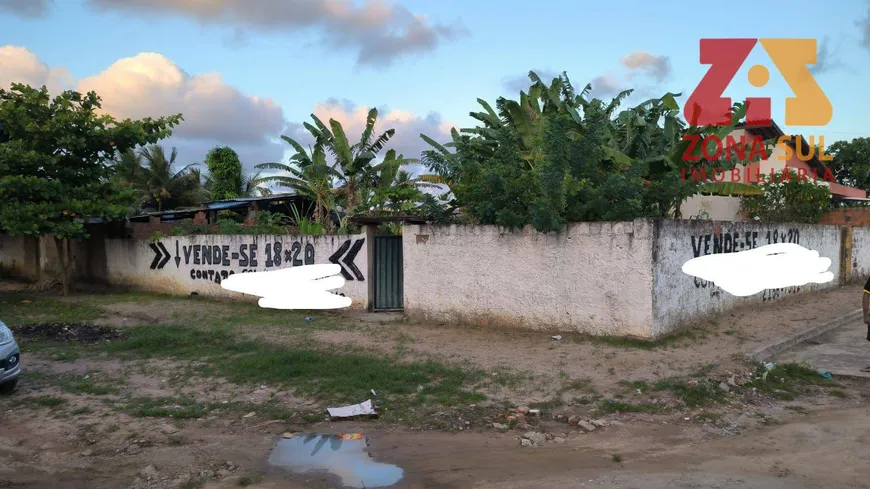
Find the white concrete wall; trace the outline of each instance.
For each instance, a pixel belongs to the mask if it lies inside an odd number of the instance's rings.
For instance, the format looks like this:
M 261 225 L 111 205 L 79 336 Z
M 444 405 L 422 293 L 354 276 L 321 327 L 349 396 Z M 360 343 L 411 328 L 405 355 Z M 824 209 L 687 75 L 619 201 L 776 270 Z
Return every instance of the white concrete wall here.
M 762 303 L 807 291 L 839 287 L 840 269 L 840 247 L 841 235 L 838 226 L 794 224 L 760 225 L 748 222 L 720 222 L 689 220 L 664 220 L 659 222 L 655 253 L 653 300 L 654 325 L 652 330 L 656 336 L 663 335 L 710 315 L 727 310 L 741 303 L 752 302 Z M 835 274 L 835 279 L 827 284 L 771 290 L 767 290 L 754 296 L 743 298 L 732 296 L 715 285 L 685 274 L 681 270 L 683 264 L 694 257 L 723 252 L 739 252 L 775 242 L 795 242 L 806 248 L 818 251 L 821 256 L 830 258 L 832 262 L 829 270 Z
M 856 280 L 866 280 L 870 275 L 870 227 L 853 227 L 851 231 L 852 235 L 851 252 L 851 279 Z
M 626 335 L 650 338 L 652 321 L 652 282 L 653 222 L 640 220 L 632 222 L 574 223 L 560 234 L 541 234 L 528 227 L 522 231 L 510 232 L 495 226 L 405 226 L 403 234 L 404 276 L 404 305 L 406 314 L 428 320 L 513 326 L 536 330 L 574 331 L 603 335 Z
M 740 216 L 740 198 L 731 196 L 721 196 L 696 194 L 690 197 L 682 203 L 680 207 L 681 215 L 682 219 L 692 219 L 699 215 L 701 219 L 724 221 L 743 221 L 742 216 Z
M 316 264 L 328 264 L 330 256 L 340 251 L 340 261 L 356 249 L 356 255 L 352 262 L 358 270 L 359 276 L 343 264 L 348 274 L 345 285 L 339 292 L 353 299 L 353 308 L 366 308 L 368 299 L 368 243 L 365 235 L 335 236 L 285 236 L 215 235 L 196 235 L 164 238 L 158 242 L 164 246 L 170 257 L 161 268 L 159 259 L 155 269 L 150 268 L 157 254 L 152 248 L 149 240 L 130 240 L 114 239 L 106 240 L 106 256 L 109 284 L 132 286 L 149 291 L 186 295 L 195 292 L 201 295 L 221 297 L 246 297 L 242 294 L 224 290 L 219 282 L 231 274 L 258 271 L 265 271 L 304 265 L 307 260 Z M 274 251 L 280 247 L 280 254 Z

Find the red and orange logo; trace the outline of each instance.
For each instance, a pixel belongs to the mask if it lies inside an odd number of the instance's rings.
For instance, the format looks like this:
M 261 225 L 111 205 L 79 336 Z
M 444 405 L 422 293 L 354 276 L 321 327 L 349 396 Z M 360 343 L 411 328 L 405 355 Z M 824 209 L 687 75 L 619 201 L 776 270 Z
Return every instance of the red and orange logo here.
M 832 104 L 807 67 L 817 62 L 817 39 L 700 39 L 700 63 L 712 65 L 695 90 L 688 99 L 684 109 L 684 116 L 690 124 L 698 126 L 722 126 L 731 124 L 730 115 L 731 99 L 722 95 L 755 46 L 759 42 L 796 96 L 785 99 L 785 124 L 791 126 L 824 126 L 831 121 L 833 114 Z M 746 125 L 765 126 L 771 124 L 771 99 L 767 97 L 746 97 L 747 108 Z M 756 87 L 764 87 L 771 77 L 768 68 L 763 65 L 754 65 L 748 71 L 749 82 Z

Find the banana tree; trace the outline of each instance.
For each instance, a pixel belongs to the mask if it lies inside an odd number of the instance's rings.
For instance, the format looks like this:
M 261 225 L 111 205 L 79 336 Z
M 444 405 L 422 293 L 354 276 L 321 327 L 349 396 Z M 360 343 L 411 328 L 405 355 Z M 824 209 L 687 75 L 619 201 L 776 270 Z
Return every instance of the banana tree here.
M 361 208 L 369 212 L 379 213 L 400 211 L 405 212 L 414 210 L 416 204 L 422 200 L 423 196 L 421 189 L 439 187 L 438 185 L 418 177 L 414 177 L 404 168 L 409 164 L 416 163 L 420 160 L 407 158 L 390 148 L 382 162 L 372 167 L 365 180 L 364 188 L 361 194 Z
M 323 146 L 333 157 L 335 161 L 333 168 L 340 172 L 339 185 L 338 191 L 342 197 L 345 211 L 348 218 L 354 215 L 360 202 L 359 193 L 361 182 L 372 165 L 378 154 L 395 134 L 395 129 L 388 129 L 376 137 L 374 131 L 378 115 L 377 109 L 373 108 L 368 113 L 365 127 L 357 143 L 351 144 L 341 123 L 333 119 L 329 119 L 329 125 L 325 124 L 315 115 L 311 114 L 314 124 L 307 123 L 302 124 Z
M 274 183 L 279 186 L 293 189 L 297 193 L 309 198 L 314 204 L 313 220 L 330 231 L 334 228 L 331 218 L 331 213 L 335 209 L 337 193 L 333 187 L 335 182 L 342 178 L 342 174 L 327 162 L 323 141 L 318 140 L 310 151 L 306 151 L 298 142 L 286 136 L 282 138 L 298 151 L 290 158 L 290 164 L 278 163 L 264 163 L 256 166 L 256 169 L 278 171 L 282 174 L 260 177 L 258 183 Z

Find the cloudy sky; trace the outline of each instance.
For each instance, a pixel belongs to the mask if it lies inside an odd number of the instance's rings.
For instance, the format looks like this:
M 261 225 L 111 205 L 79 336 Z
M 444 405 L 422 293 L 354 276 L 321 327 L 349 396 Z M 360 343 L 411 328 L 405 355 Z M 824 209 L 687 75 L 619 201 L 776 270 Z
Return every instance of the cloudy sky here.
M 401 0 L 0 0 L 0 87 L 15 81 L 61 89 L 94 90 L 103 98 L 104 108 L 115 116 L 136 118 L 183 113 L 185 121 L 166 144 L 179 147 L 180 164 L 201 162 L 209 148 L 227 143 L 239 152 L 246 167 L 268 161 L 281 161 L 288 156 L 281 134 L 305 140 L 301 125 L 312 114 L 341 121 L 350 135 L 359 134 L 369 107 L 380 108 L 380 130 L 396 128 L 393 146 L 407 157 L 417 157 L 424 146 L 420 132 L 444 141 L 450 128 L 471 125 L 468 112 L 478 110 L 477 97 L 493 102 L 500 95 L 515 96 L 528 85 L 526 74 L 531 69 L 548 78 L 565 70 L 578 89 L 591 81 L 595 95 L 606 99 L 624 88 L 636 88 L 635 102 L 670 91 L 683 93 L 684 101 L 708 69 L 699 63 L 699 39 L 729 37 L 818 38 L 819 61 L 812 71 L 834 105 L 834 119 L 825 128 L 789 127 L 783 125 L 784 99 L 794 95 L 759 45 L 724 94 L 738 100 L 750 96 L 771 96 L 773 117 L 787 132 L 825 135 L 826 142 L 870 135 L 866 92 L 870 78 L 870 1 L 839 0 L 822 9 L 817 1 L 785 0 L 733 1 L 725 5 L 683 0 L 595 2 L 584 0 L 538 0 L 532 8 L 526 1 Z M 770 67 L 771 80 L 763 89 L 750 86 L 745 73 L 755 63 Z

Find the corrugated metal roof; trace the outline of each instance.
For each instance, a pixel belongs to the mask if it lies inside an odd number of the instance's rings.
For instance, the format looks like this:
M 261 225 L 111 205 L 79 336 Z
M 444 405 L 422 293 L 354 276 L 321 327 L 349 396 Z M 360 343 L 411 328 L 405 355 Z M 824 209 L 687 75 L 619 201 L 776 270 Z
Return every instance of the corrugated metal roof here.
M 239 207 L 247 207 L 247 202 L 228 201 L 223 202 L 217 202 L 211 203 L 207 205 L 206 210 L 217 210 L 234 208 Z

